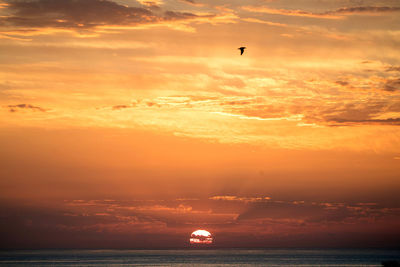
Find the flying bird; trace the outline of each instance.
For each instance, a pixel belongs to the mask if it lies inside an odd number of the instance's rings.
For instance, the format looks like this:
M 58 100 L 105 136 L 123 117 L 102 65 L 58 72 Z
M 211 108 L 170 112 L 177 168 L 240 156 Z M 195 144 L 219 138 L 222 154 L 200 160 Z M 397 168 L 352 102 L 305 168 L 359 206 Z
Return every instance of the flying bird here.
M 237 48 L 241 51 L 241 54 L 239 55 L 243 55 L 244 51 L 246 48 L 247 47 L 239 47 L 241 48 Z

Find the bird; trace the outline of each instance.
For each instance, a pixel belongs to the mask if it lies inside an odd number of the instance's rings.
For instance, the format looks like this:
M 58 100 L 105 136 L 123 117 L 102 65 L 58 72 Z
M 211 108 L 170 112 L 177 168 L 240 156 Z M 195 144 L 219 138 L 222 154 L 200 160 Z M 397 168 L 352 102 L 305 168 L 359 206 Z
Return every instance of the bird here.
M 239 55 L 243 55 L 244 51 L 246 48 L 247 47 L 239 47 L 241 48 L 237 48 L 241 51 L 241 54 Z

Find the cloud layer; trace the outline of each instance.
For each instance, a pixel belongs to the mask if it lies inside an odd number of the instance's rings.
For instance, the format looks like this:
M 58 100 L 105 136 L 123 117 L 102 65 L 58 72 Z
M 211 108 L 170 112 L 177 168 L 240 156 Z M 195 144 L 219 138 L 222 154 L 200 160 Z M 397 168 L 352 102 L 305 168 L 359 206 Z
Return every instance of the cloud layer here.
M 30 104 L 17 104 L 15 105 L 10 105 L 6 106 L 8 107 L 10 112 L 17 112 L 19 110 L 26 109 L 34 111 L 37 111 L 46 112 L 47 110 L 41 107 L 32 105 Z
M 320 13 L 306 11 L 302 10 L 282 9 L 276 9 L 267 7 L 245 6 L 242 8 L 247 11 L 261 13 L 273 14 L 280 15 L 302 17 L 316 18 L 327 19 L 341 19 L 340 15 L 347 15 L 362 14 L 366 15 L 371 14 L 383 14 L 389 12 L 400 12 L 400 7 L 378 6 L 367 6 L 349 7 L 345 7 L 334 10 L 324 12 Z
M 54 234 L 58 235 L 57 241 L 53 242 L 53 248 L 65 246 L 74 246 L 84 238 L 86 248 L 162 247 L 187 247 L 190 233 L 201 225 L 211 231 L 216 238 L 215 247 L 234 247 L 243 244 L 257 243 L 259 238 L 270 240 L 264 246 L 275 246 L 279 244 L 274 241 L 284 232 L 285 238 L 294 242 L 291 246 L 301 245 L 310 246 L 312 239 L 304 237 L 302 241 L 295 241 L 300 233 L 304 234 L 311 233 L 314 237 L 323 236 L 321 229 L 327 229 L 332 234 L 342 236 L 341 232 L 346 230 L 347 226 L 358 227 L 361 232 L 373 227 L 383 234 L 383 226 L 389 227 L 388 231 L 392 231 L 392 235 L 399 236 L 398 230 L 386 221 L 398 222 L 400 218 L 399 208 L 385 208 L 376 203 L 357 203 L 353 204 L 339 203 L 292 201 L 277 201 L 264 198 L 236 196 L 221 197 L 210 197 L 209 203 L 205 200 L 152 200 L 120 201 L 111 199 L 99 200 L 73 200 L 44 207 L 24 204 L 11 208 L 1 207 L 3 222 L 2 230 L 5 234 L 5 248 L 16 242 L 11 241 L 17 231 L 30 233 L 19 239 L 20 247 L 46 247 Z M 338 239 L 329 245 L 340 246 L 353 243 L 351 239 L 358 236 L 354 233 Z M 370 244 L 379 244 L 380 240 L 374 235 L 364 239 Z M 257 236 L 243 234 L 249 232 L 257 232 Z M 15 208 L 24 213 L 15 213 Z M 257 201 L 246 201 L 250 199 L 257 199 Z M 396 244 L 388 242 L 388 246 Z M 232 202 L 233 198 L 240 201 Z M 228 207 L 223 202 L 229 202 Z M 104 241 L 98 243 L 99 238 Z M 210 209 L 204 209 L 205 205 Z
M 155 12 L 146 5 L 134 7 L 119 4 L 113 1 L 105 0 L 67 0 L 63 1 L 43 0 L 26 1 L 14 0 L 8 0 L 5 7 L 8 15 L 2 17 L 0 21 L 0 26 L 11 26 L 35 28 L 54 27 L 80 30 L 101 26 L 131 26 L 143 24 L 151 24 L 172 21 L 192 19 L 199 16 L 189 12 L 167 11 L 164 12 L 160 11 Z

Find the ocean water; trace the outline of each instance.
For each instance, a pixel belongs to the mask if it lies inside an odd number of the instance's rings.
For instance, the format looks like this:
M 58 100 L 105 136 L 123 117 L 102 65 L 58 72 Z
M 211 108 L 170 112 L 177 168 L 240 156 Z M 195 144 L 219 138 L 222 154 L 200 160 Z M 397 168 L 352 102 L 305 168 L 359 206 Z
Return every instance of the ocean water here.
M 400 250 L 366 249 L 359 250 L 351 249 L 275 249 L 255 250 L 233 249 L 225 250 L 221 249 L 211 250 L 191 250 L 186 250 L 28 250 L 0 251 L 0 266 L 381 266 L 381 262 L 392 260 L 400 262 Z

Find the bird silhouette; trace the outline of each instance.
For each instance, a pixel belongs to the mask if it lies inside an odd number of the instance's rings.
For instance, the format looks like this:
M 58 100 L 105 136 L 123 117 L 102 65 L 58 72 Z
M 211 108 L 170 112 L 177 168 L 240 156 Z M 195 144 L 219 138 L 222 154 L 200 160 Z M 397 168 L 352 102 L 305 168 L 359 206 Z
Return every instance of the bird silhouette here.
M 244 51 L 246 48 L 247 47 L 239 47 L 241 48 L 237 48 L 241 51 L 241 54 L 239 55 L 243 55 Z

